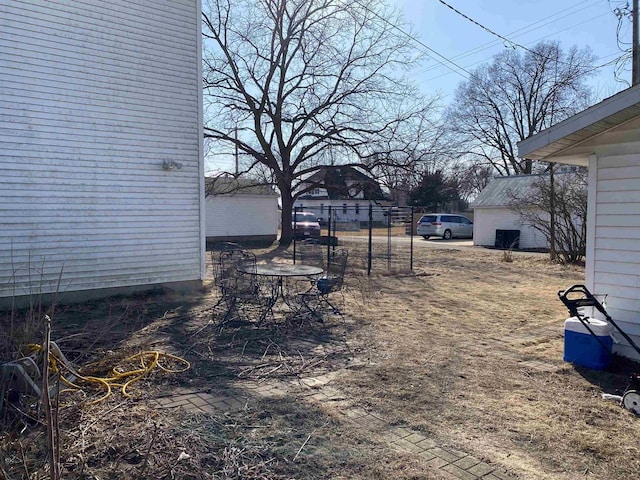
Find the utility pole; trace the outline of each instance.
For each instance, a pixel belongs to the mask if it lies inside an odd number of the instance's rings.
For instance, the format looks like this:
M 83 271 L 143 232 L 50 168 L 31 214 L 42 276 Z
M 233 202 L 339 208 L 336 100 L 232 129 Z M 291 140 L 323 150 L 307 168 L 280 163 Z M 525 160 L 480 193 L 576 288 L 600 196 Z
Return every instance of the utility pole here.
M 637 85 L 640 81 L 640 52 L 639 50 L 640 30 L 638 8 L 639 0 L 633 0 L 632 22 L 633 26 L 632 33 L 633 38 L 632 43 L 632 85 Z

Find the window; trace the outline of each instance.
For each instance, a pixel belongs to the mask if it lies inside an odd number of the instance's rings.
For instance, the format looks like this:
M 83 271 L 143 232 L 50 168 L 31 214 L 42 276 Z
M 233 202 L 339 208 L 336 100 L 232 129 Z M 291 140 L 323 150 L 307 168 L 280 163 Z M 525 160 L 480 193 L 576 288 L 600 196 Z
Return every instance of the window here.
M 347 204 L 343 204 L 343 206 L 342 210 L 343 214 L 346 214 L 347 212 Z
M 358 215 L 359 215 L 360 211 L 360 207 L 359 204 L 356 204 L 355 207 L 355 214 Z
M 293 221 L 296 223 L 312 222 L 316 222 L 318 221 L 316 216 L 312 213 L 308 212 L 296 212 L 294 216 Z

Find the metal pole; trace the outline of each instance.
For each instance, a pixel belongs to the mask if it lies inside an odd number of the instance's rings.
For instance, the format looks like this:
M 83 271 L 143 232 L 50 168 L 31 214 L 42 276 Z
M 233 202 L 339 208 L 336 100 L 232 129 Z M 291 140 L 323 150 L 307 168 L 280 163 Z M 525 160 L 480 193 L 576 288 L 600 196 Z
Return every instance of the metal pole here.
M 369 220 L 368 243 L 368 260 L 367 273 L 369 277 L 371 273 L 372 261 L 372 233 L 373 211 L 373 206 L 370 202 L 369 207 Z
M 413 266 L 414 240 L 413 230 L 414 228 L 414 208 L 412 205 L 411 209 L 410 232 L 410 271 L 413 271 Z
M 332 207 L 330 204 L 328 207 L 328 220 L 327 225 L 328 229 L 327 244 L 327 267 L 330 263 L 331 244 L 332 242 L 332 230 L 331 226 L 332 220 Z
M 632 48 L 632 85 L 637 85 L 640 81 L 640 63 L 639 38 L 640 34 L 639 15 L 638 11 L 639 1 L 637 0 L 633 0 L 632 22 L 633 26 L 632 31 L 633 31 Z
M 296 243 L 297 243 L 296 239 L 297 235 L 296 236 L 297 224 L 297 216 L 298 208 L 300 207 L 294 207 L 294 211 L 293 216 L 294 214 L 293 233 L 293 260 L 294 266 L 296 263 Z
M 391 269 L 391 235 L 392 221 L 391 217 L 392 213 L 392 209 L 390 206 L 387 212 L 387 241 L 388 239 L 387 248 L 387 268 L 389 272 Z

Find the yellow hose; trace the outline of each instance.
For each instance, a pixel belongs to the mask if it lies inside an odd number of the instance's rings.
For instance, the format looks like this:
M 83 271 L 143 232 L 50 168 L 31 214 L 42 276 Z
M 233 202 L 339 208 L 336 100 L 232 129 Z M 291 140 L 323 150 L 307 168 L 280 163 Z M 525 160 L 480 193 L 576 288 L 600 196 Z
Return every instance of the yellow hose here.
M 101 397 L 91 402 L 91 404 L 95 404 L 107 399 L 111 394 L 113 388 L 119 388 L 121 392 L 128 399 L 132 395 L 126 390 L 131 384 L 141 379 L 157 367 L 161 370 L 167 373 L 180 373 L 190 369 L 190 363 L 186 360 L 177 356 L 157 351 L 143 351 L 127 358 L 125 361 L 131 361 L 140 360 L 141 367 L 137 369 L 121 372 L 115 366 L 112 370 L 112 376 L 106 377 L 84 376 L 79 374 L 50 352 L 49 359 L 51 372 L 57 373 L 59 369 L 58 365 L 62 365 L 80 379 L 88 383 L 97 384 L 105 390 L 105 394 Z M 177 361 L 185 366 L 181 369 L 173 370 L 163 366 L 159 363 L 161 358 Z M 61 375 L 60 377 L 63 382 L 72 389 L 79 390 L 83 390 L 80 386 Z M 34 352 L 41 352 L 42 346 L 38 344 L 29 344 L 28 348 Z M 123 383 L 119 382 L 124 379 L 128 379 Z

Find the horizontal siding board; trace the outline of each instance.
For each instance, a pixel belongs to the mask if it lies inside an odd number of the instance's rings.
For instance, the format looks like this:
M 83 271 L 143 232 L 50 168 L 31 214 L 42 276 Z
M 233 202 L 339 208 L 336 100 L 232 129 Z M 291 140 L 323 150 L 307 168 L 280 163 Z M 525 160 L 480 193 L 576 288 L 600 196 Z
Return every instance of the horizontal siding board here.
M 634 301 L 638 298 L 637 294 L 638 288 L 633 286 L 628 287 L 623 285 L 602 283 L 596 283 L 594 290 L 599 294 L 608 294 L 610 299 L 616 298 L 619 299 L 624 299 Z M 603 273 L 607 272 L 600 272 L 600 273 L 593 274 L 598 277 Z
M 610 192 L 631 191 L 635 191 L 635 188 L 633 186 L 633 179 L 615 179 L 611 180 L 598 180 L 597 189 L 598 192 Z
M 599 215 L 640 215 L 640 203 L 625 201 L 613 203 L 600 203 L 597 205 L 596 212 Z
M 626 263 L 624 257 L 617 257 L 620 259 L 617 261 L 610 261 L 612 260 L 604 261 L 595 259 L 595 272 L 613 273 L 632 274 L 640 271 L 639 269 L 639 265 L 634 263 Z
M 595 272 L 595 283 L 602 287 L 607 287 L 611 289 L 610 291 L 614 291 L 618 287 L 634 287 L 632 288 L 640 287 L 639 277 L 635 274 L 609 273 L 608 272 Z
M 617 155 L 603 156 L 599 157 L 598 167 L 598 171 L 606 171 L 610 169 L 615 169 L 627 167 L 632 167 L 640 165 L 640 155 L 633 153 L 635 154 Z
M 634 178 L 636 179 L 640 178 L 640 163 L 638 164 L 629 166 L 613 168 L 600 168 L 598 174 L 598 180 L 625 180 Z
M 596 214 L 596 224 L 599 229 L 610 227 L 632 227 L 636 228 L 640 227 L 640 215 L 611 214 L 606 215 L 602 215 Z
M 11 295 L 14 288 L 34 288 L 34 280 L 51 288 L 63 270 L 63 291 L 148 284 L 199 279 L 201 274 L 200 209 L 201 132 L 198 125 L 200 88 L 198 40 L 200 25 L 197 1 L 143 0 L 138 2 L 85 0 L 71 2 L 35 0 L 0 4 L 0 162 L 4 170 L 0 182 L 0 277 L 13 281 L 0 286 L 0 296 Z M 162 169 L 163 161 L 181 162 L 182 168 L 167 172 Z
M 598 249 L 595 253 L 595 260 L 605 262 L 618 262 L 622 261 L 628 264 L 634 264 L 638 266 L 638 271 L 640 274 L 640 251 L 626 251 L 607 249 Z
M 640 229 L 633 227 L 620 227 L 612 228 L 609 227 L 605 228 L 596 228 L 596 248 L 608 248 L 620 250 L 634 250 L 638 249 L 636 240 L 640 240 Z
M 605 204 L 612 203 L 625 202 L 640 203 L 640 191 L 636 190 L 628 190 L 624 191 L 602 192 L 598 193 L 598 204 Z
M 634 254 L 640 252 L 640 242 L 634 239 L 622 238 L 606 238 L 600 237 L 596 232 L 596 250 L 611 251 L 616 253 L 610 259 L 612 260 L 623 258 L 630 262 L 635 262 L 635 256 L 631 257 L 627 257 L 627 254 Z

